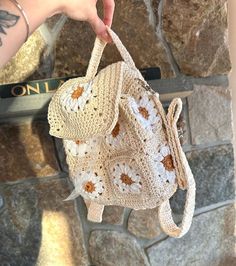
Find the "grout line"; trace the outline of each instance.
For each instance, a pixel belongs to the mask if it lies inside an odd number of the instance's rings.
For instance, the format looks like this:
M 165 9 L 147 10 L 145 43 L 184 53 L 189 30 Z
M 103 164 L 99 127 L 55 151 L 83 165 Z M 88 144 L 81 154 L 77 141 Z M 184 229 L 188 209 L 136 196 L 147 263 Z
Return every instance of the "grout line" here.
M 128 229 L 128 222 L 132 209 L 126 208 L 124 208 L 124 217 L 123 224 L 122 224 L 124 229 L 127 231 Z
M 147 10 L 149 14 L 149 20 L 150 26 L 151 24 L 154 29 L 155 29 L 157 22 L 157 20 L 155 15 L 153 11 L 152 4 L 152 0 L 144 0 L 144 2 L 146 6 Z
M 220 202 L 206 206 L 196 209 L 194 213 L 194 217 L 196 217 L 202 214 L 207 213 L 211 211 L 213 211 L 226 206 L 236 203 L 236 200 L 225 200 L 227 201 Z
M 74 205 L 75 211 L 80 220 L 81 226 L 82 227 L 81 230 L 83 235 L 84 245 L 88 259 L 90 265 L 92 265 L 91 260 L 92 262 L 89 250 L 89 239 L 91 231 L 89 227 L 86 222 L 86 207 L 84 202 L 82 198 L 80 197 L 78 197 L 75 201 Z
M 164 36 L 162 29 L 162 17 L 164 1 L 162 0 L 161 0 L 159 4 L 158 10 L 159 22 L 156 28 L 156 33 L 157 35 L 161 41 L 164 48 L 166 52 L 166 54 L 170 64 L 173 71 L 176 76 L 177 77 L 181 75 L 179 68 L 171 50 Z
M 61 173 L 55 175 L 44 177 L 31 177 L 23 179 L 19 179 L 14 181 L 8 181 L 0 183 L 0 187 L 3 188 L 8 186 L 12 186 L 24 184 L 35 184 L 53 181 L 54 180 L 66 180 L 67 174 L 63 172 L 59 172 Z
M 206 144 L 192 145 L 187 145 L 183 146 L 184 153 L 185 152 L 200 151 L 206 149 L 212 149 L 217 147 L 227 145 L 231 145 L 232 147 L 232 142 L 231 140 L 227 140 L 225 141 L 218 141 Z

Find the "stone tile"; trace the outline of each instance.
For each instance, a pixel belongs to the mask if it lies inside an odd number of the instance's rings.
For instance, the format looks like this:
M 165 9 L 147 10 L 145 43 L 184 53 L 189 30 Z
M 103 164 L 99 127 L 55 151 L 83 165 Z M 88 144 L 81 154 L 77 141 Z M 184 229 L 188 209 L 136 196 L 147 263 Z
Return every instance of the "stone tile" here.
M 4 211 L 0 215 L 1 222 L 0 225 L 0 243 L 4 243 L 1 247 L 0 260 L 2 265 L 36 265 L 40 266 L 59 265 L 73 266 L 76 265 L 88 265 L 87 256 L 84 243 L 81 223 L 75 211 L 73 201 L 63 201 L 70 193 L 66 179 L 61 180 L 41 181 L 36 180 L 34 183 L 26 182 L 15 185 L 7 185 L 1 189 L 1 193 L 5 201 Z
M 163 46 L 155 32 L 154 26 L 150 24 L 149 17 L 149 12 L 144 1 L 121 0 L 116 2 L 116 9 L 112 27 L 119 36 L 124 44 L 130 52 L 138 68 L 142 68 L 154 66 L 160 66 L 163 77 L 172 77 L 174 74 L 170 65 Z M 63 29 L 60 36 L 57 41 L 56 48 L 56 61 L 54 73 L 54 76 L 79 75 L 84 75 L 86 71 L 95 39 L 95 35 L 87 23 L 79 22 L 72 20 L 68 20 Z M 120 60 L 120 56 L 113 44 L 108 46 L 102 58 L 100 66 L 102 67 Z
M 89 247 L 90 255 L 92 259 L 92 264 L 98 266 L 116 266 L 131 265 L 142 266 L 149 265 L 148 261 L 143 251 L 140 247 L 135 239 L 129 236 L 124 233 L 113 231 L 104 231 L 97 230 L 92 232 L 89 241 Z
M 194 217 L 192 225 L 189 232 L 185 236 L 180 239 L 169 238 L 153 245 L 149 248 L 147 250 L 151 265 L 186 266 L 203 266 L 228 265 L 221 263 L 228 261 L 235 261 L 230 265 L 235 265 L 236 260 L 234 252 L 235 240 L 234 232 L 235 222 L 235 208 L 232 206 L 223 207 Z
M 55 155 L 55 151 L 52 139 L 49 135 L 49 130 L 47 122 L 36 121 L 31 124 L 6 124 L 0 126 L 0 181 L 14 181 L 21 179 L 36 177 L 50 176 L 58 174 L 60 170 Z
M 165 0 L 164 2 L 162 22 L 163 30 L 165 37 L 171 48 L 172 52 L 181 72 L 187 75 L 204 77 L 208 76 L 229 73 L 231 66 L 229 52 L 227 30 L 227 0 L 211 0 L 207 1 L 203 0 L 195 0 L 191 1 L 181 0 Z
M 20 82 L 26 80 L 30 76 L 37 70 L 40 63 L 41 55 L 44 49 L 46 44 L 39 31 L 35 31 L 12 59 L 1 69 L 0 74 L 0 84 Z
M 123 224 L 124 218 L 124 208 L 119 206 L 105 206 L 102 219 L 103 219 L 104 224 L 105 223 L 111 224 L 115 224 L 119 225 Z
M 209 205 L 228 200 L 233 200 L 235 196 L 234 168 L 234 161 L 233 148 L 231 144 L 227 145 L 224 145 L 202 150 L 191 151 L 186 154 L 189 163 L 195 178 L 196 184 L 196 208 L 200 208 Z M 185 192 L 178 189 L 178 192 L 172 197 L 171 203 L 173 210 L 177 213 L 182 213 L 182 211 L 185 199 Z
M 158 219 L 158 208 L 153 208 L 155 209 L 139 210 L 138 211 L 132 210 L 132 211 L 129 217 L 128 224 L 128 230 L 137 237 L 139 237 L 149 239 L 153 239 L 159 236 L 162 232 L 160 228 L 160 227 Z
M 192 139 L 192 143 L 195 145 L 214 142 L 217 141 L 230 141 L 232 138 L 232 126 L 231 103 L 231 96 L 229 90 L 225 88 L 221 87 L 208 86 L 200 85 L 195 85 L 193 93 L 188 97 L 189 111 L 189 116 Z

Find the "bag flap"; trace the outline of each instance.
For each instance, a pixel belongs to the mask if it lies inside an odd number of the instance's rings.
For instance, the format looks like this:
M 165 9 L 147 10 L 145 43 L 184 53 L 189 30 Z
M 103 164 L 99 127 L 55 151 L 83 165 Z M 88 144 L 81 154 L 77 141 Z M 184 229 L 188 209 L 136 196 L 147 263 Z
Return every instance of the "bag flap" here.
M 50 126 L 50 134 L 56 137 L 67 139 L 80 140 L 85 140 L 95 136 L 100 136 L 110 132 L 114 127 L 118 118 L 118 106 L 121 92 L 123 77 L 123 68 L 124 62 L 118 62 L 107 67 L 99 72 L 95 79 L 89 80 L 85 77 L 72 79 L 64 83 L 54 95 L 50 103 L 48 111 L 48 119 Z

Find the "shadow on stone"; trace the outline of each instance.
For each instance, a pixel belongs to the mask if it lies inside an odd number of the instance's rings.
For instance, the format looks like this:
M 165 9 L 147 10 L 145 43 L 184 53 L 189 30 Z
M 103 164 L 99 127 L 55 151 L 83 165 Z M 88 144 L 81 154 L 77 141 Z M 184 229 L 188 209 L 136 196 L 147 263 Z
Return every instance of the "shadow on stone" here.
M 1 221 L 0 226 L 0 241 L 1 245 L 0 254 L 0 260 L 2 265 L 34 265 L 37 259 L 41 242 L 41 226 L 42 210 L 36 208 L 37 204 L 37 192 L 33 186 L 18 185 L 13 183 L 7 185 L 2 182 L 7 181 L 19 181 L 17 178 L 21 179 L 24 174 L 33 177 L 35 173 L 26 154 L 24 143 L 21 142 L 20 129 L 17 125 L 1 125 L 0 130 L 6 134 L 1 134 L 1 141 L 5 148 L 1 149 L 1 156 L 5 156 L 6 163 L 1 165 L 1 191 L 5 204 L 4 209 L 0 217 Z

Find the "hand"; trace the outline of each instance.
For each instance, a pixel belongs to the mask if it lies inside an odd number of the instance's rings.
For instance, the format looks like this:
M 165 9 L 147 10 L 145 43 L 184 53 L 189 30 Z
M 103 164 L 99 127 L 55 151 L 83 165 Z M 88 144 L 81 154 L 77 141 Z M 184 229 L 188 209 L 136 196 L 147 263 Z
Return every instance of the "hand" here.
M 76 20 L 87 21 L 89 22 L 97 36 L 101 38 L 105 41 L 107 42 L 111 42 L 111 39 L 107 32 L 106 27 L 106 25 L 111 26 L 113 18 L 114 9 L 115 5 L 114 0 L 103 0 L 103 6 L 104 16 L 103 20 L 100 19 L 97 14 L 97 10 L 96 6 L 97 0 L 65 0 L 61 11 L 71 18 Z

